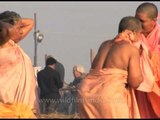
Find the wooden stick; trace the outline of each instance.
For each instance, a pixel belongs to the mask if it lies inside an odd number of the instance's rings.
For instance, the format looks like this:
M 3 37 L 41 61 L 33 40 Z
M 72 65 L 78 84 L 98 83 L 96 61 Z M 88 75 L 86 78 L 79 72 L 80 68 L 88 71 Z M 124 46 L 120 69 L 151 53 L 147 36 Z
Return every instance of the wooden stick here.
M 92 48 L 90 50 L 90 60 L 91 66 L 94 59 L 94 52 Z

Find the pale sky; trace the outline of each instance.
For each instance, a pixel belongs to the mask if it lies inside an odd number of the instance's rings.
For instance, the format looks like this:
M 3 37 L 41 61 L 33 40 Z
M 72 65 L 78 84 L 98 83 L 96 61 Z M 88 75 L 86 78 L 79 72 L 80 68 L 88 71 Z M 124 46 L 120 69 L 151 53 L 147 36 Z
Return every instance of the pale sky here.
M 2 12 L 8 10 L 14 11 L 18 13 L 23 17 L 28 18 L 34 18 L 34 13 L 38 14 L 37 15 L 37 28 L 44 34 L 44 38 L 42 42 L 38 44 L 38 52 L 37 60 L 38 66 L 41 66 L 43 70 L 45 64 L 45 60 L 44 58 L 45 54 L 51 55 L 64 65 L 65 69 L 65 81 L 68 83 L 72 81 L 73 79 L 72 69 L 75 64 L 80 64 L 84 66 L 87 73 L 90 68 L 90 49 L 93 48 L 95 55 L 100 45 L 103 41 L 111 39 L 117 34 L 119 21 L 120 21 L 122 17 L 127 16 L 134 16 L 136 8 L 143 2 L 141 1 L 131 2 L 127 1 L 123 2 L 116 2 L 112 1 L 108 2 L 97 2 L 99 1 L 91 2 L 79 2 L 73 1 L 64 2 L 60 1 L 40 2 L 26 2 L 0 2 L 0 11 Z M 21 46 L 31 59 L 33 64 L 34 60 L 34 39 L 33 35 L 34 29 L 33 29 L 26 38 L 21 41 L 20 44 Z M 149 1 L 156 4 L 160 12 L 160 2 L 155 2 L 151 1 Z

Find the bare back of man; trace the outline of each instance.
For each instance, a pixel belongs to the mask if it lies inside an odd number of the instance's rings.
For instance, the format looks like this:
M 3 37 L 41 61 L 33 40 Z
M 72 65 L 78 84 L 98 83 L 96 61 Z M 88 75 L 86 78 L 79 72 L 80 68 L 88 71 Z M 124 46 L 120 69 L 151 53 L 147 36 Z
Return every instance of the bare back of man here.
M 138 118 L 140 117 L 137 104 L 135 98 L 134 92 L 132 88 L 136 89 L 140 84 L 143 81 L 140 66 L 140 53 L 138 48 L 133 45 L 139 41 L 139 37 L 141 32 L 141 24 L 139 20 L 133 17 L 129 16 L 130 17 L 124 17 L 120 22 L 118 33 L 120 33 L 112 40 L 104 41 L 101 45 L 93 61 L 92 65 L 92 69 L 90 72 L 81 83 L 78 90 L 78 100 L 86 100 L 82 102 L 79 102 L 79 107 L 80 117 L 85 118 Z M 98 104 L 90 101 L 91 98 L 96 101 L 101 100 Z M 121 110 L 123 107 L 123 111 Z
M 115 68 L 122 69 L 128 71 L 128 83 L 131 87 L 136 88 L 137 88 L 142 81 L 140 65 L 139 63 L 140 61 L 140 57 L 139 50 L 135 47 L 129 43 L 126 42 L 126 41 L 122 41 L 118 43 L 116 43 L 109 49 L 106 57 L 104 63 L 103 67 L 106 68 Z
M 103 42 L 99 49 L 98 53 L 94 60 L 92 65 L 92 69 L 112 68 L 116 68 L 128 71 L 128 83 L 131 87 L 136 88 L 138 87 L 141 82 L 142 76 L 141 78 L 141 74 L 139 62 L 140 58 L 139 51 L 136 47 L 125 41 L 121 41 L 117 43 L 114 43 L 114 40 L 111 40 Z M 101 54 L 102 53 L 104 54 Z
M 113 43 L 113 40 L 107 40 L 103 42 L 100 47 L 97 54 L 96 55 L 93 61 L 91 69 L 92 68 L 93 69 L 98 69 L 96 70 L 101 69 L 103 68 L 103 66 L 106 55 L 111 47 Z

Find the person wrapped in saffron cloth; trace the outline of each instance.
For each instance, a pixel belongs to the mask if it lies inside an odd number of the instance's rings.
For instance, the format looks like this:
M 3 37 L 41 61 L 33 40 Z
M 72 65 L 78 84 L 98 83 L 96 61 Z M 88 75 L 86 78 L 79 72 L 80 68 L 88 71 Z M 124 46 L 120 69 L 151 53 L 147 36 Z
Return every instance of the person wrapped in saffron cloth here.
M 34 21 L 32 19 L 28 18 L 21 18 L 19 14 L 13 11 L 5 11 L 1 13 L 0 14 L 0 46 L 0 118 L 37 118 L 39 115 L 39 107 L 38 94 L 36 80 L 34 73 L 34 72 L 31 61 L 29 57 L 23 50 L 19 45 L 18 42 L 24 38 L 32 29 L 34 25 Z
M 144 2 L 138 6 L 136 10 L 135 17 L 139 19 L 140 20 L 142 24 L 142 28 L 141 41 L 140 41 L 144 48 L 145 45 L 145 50 L 149 57 L 150 65 L 151 70 L 152 68 L 153 74 L 153 75 L 155 79 L 153 79 L 152 75 L 150 75 L 151 72 L 147 71 L 149 72 L 144 73 L 146 83 L 143 86 L 142 84 L 143 88 L 143 91 L 135 91 L 136 95 L 136 98 L 138 102 L 138 105 L 140 112 L 142 118 L 160 118 L 160 74 L 160 51 L 159 47 L 160 43 L 160 26 L 157 21 L 159 16 L 158 15 L 158 9 L 156 5 L 152 3 Z M 141 61 L 142 66 L 142 70 L 147 68 L 146 62 L 143 58 Z M 148 91 L 144 90 L 145 89 L 151 90 L 152 91 Z M 148 87 L 149 86 L 153 89 L 148 88 Z
M 134 44 L 139 41 L 139 39 L 142 29 L 141 23 L 137 18 L 130 16 L 122 18 L 119 24 L 119 28 L 118 32 L 119 34 L 112 40 L 108 40 L 103 42 L 99 48 L 98 52 L 93 61 L 91 70 L 82 81 L 78 89 L 78 95 L 77 99 L 80 118 L 140 118 L 140 114 L 134 92 L 134 89 L 137 89 L 142 82 L 143 78 L 141 71 L 140 62 L 140 50 Z

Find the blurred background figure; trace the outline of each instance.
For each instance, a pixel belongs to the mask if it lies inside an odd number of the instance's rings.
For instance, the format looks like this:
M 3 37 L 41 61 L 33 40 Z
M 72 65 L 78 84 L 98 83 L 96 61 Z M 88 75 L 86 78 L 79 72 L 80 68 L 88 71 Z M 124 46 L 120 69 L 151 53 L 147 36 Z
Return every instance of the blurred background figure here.
M 47 114 L 55 112 L 57 108 L 59 100 L 61 96 L 60 97 L 59 89 L 62 88 L 63 84 L 64 83 L 60 80 L 60 76 L 59 74 L 55 69 L 55 65 L 56 67 L 57 60 L 52 57 L 48 57 L 46 60 L 46 65 L 44 69 L 39 72 L 38 73 L 37 75 L 38 85 L 40 89 L 40 107 L 41 113 Z
M 70 115 L 75 114 L 77 113 L 76 102 L 77 90 L 78 86 L 85 76 L 85 70 L 83 66 L 81 65 L 74 65 L 73 68 L 73 74 L 74 80 L 69 84 L 68 84 L 64 82 L 63 88 L 61 90 L 60 88 L 61 94 L 61 104 L 60 104 L 58 112 L 60 112 L 64 114 Z
M 71 102 L 70 106 L 71 105 L 69 108 L 69 114 L 73 114 L 77 113 L 77 104 L 76 106 L 77 102 L 76 104 L 77 100 L 76 101 L 77 93 L 77 89 L 79 85 L 85 76 L 86 74 L 85 75 L 85 70 L 83 66 L 81 65 L 74 65 L 73 70 L 73 74 L 74 78 L 73 83 L 72 81 L 69 85 L 71 89 L 71 90 L 72 97 Z
M 58 61 L 57 61 L 56 65 L 55 70 L 59 72 L 60 76 L 60 80 L 63 82 L 64 82 L 65 70 L 64 66 L 63 65 L 63 64 Z
M 63 64 L 59 61 L 57 60 L 55 68 L 55 70 L 59 72 L 60 75 L 60 79 L 63 83 L 64 81 L 65 73 L 65 69 Z M 50 55 L 45 54 L 45 62 L 48 57 L 53 57 Z
M 85 70 L 83 66 L 81 65 L 75 65 L 73 68 L 73 74 L 74 78 L 73 82 L 71 82 L 69 86 L 74 87 L 72 88 L 77 88 L 82 79 L 85 77 Z

